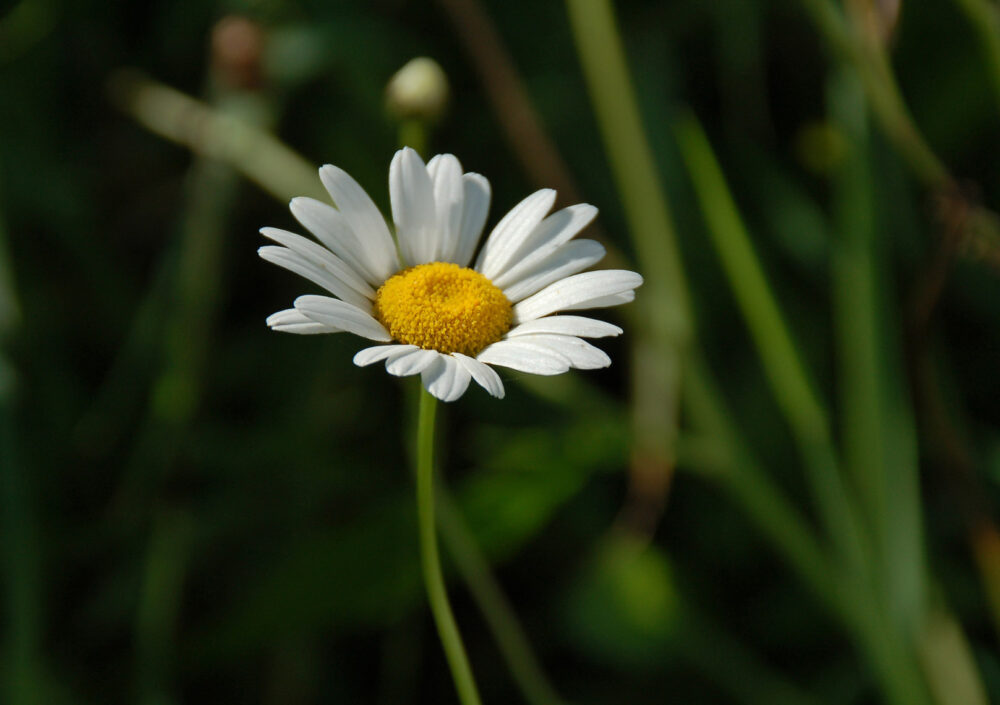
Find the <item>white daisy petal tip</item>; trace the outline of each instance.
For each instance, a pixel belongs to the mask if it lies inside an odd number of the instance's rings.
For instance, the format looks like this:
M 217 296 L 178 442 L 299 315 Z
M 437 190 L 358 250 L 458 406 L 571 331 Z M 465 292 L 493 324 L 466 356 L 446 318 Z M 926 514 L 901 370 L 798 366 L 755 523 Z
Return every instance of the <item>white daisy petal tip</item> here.
M 353 362 L 356 366 L 365 367 L 384 360 L 394 355 L 412 350 L 416 350 L 417 346 L 411 345 L 387 344 L 385 345 L 378 345 L 362 349 L 355 354 Z
M 503 399 L 505 396 L 505 389 L 501 379 L 495 370 L 488 365 L 474 358 L 456 352 L 450 355 L 454 358 L 469 371 L 473 379 L 489 394 L 498 399 Z
M 426 390 L 433 396 L 444 402 L 451 402 L 460 398 L 465 392 L 472 378 L 471 372 L 455 358 L 449 355 L 439 354 L 433 362 L 421 371 L 422 381 Z

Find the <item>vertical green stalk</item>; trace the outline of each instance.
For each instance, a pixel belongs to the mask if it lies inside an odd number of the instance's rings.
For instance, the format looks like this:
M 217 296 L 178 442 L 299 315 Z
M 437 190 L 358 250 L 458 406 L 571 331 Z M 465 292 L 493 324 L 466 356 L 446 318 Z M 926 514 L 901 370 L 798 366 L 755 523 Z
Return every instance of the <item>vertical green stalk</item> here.
M 399 128 L 399 143 L 401 147 L 406 146 L 412 148 L 426 159 L 426 154 L 428 139 L 426 124 L 421 120 L 414 118 L 410 118 L 401 121 Z
M 926 609 L 926 581 L 916 439 L 912 416 L 898 377 L 903 365 L 892 337 L 894 332 L 883 314 L 880 257 L 881 244 L 877 236 L 874 180 L 867 115 L 862 88 L 853 73 L 840 70 L 830 83 L 830 115 L 846 138 L 847 153 L 833 184 L 839 234 L 835 244 L 833 263 L 833 301 L 839 354 L 844 463 L 853 480 L 874 539 L 875 557 L 887 609 L 900 628 L 911 637 L 915 634 Z
M 562 702 L 560 698 L 539 665 L 528 639 L 503 591 L 490 571 L 490 567 L 454 504 L 446 493 L 442 491 L 438 493 L 439 524 L 444 542 L 493 635 L 515 681 L 521 689 L 525 700 L 531 705 L 557 705 Z
M 842 72 L 831 81 L 828 101 L 832 118 L 849 145 L 834 181 L 834 204 L 839 236 L 835 243 L 832 261 L 833 306 L 839 369 L 844 466 L 853 479 L 866 518 L 875 538 L 876 560 L 884 556 L 884 538 L 887 527 L 886 505 L 887 495 L 880 393 L 881 381 L 878 368 L 878 326 L 875 307 L 874 222 L 871 165 L 867 150 L 866 112 L 857 81 Z
M 526 701 L 533 705 L 555 705 L 562 702 L 545 674 L 517 617 L 491 571 L 490 566 L 447 492 L 442 487 L 437 494 L 439 505 L 438 525 L 444 542 L 472 597 L 486 622 L 515 682 L 521 690 Z M 429 130 L 426 121 L 414 118 L 401 120 L 398 133 L 400 146 L 409 146 L 426 158 Z
M 805 464 L 818 509 L 830 538 L 838 548 L 842 558 L 856 568 L 865 564 L 865 538 L 850 496 L 839 471 L 826 411 L 818 398 L 779 309 L 707 139 L 695 118 L 691 115 L 678 125 L 679 144 L 707 223 L 710 237 L 725 271 L 732 290 L 756 345 L 770 385 L 795 437 Z
M 422 571 L 429 602 L 440 639 L 451 671 L 458 696 L 463 705 L 482 705 L 461 637 L 448 600 L 439 557 L 435 523 L 433 473 L 433 455 L 436 400 L 421 386 L 417 430 L 416 483 L 417 505 Z
M 682 366 L 690 343 L 692 315 L 683 267 L 667 200 L 644 130 L 611 0 L 567 0 L 566 6 L 579 57 L 638 258 L 646 283 L 642 294 L 636 303 L 643 325 L 638 328 L 633 350 L 633 427 L 635 436 L 633 465 L 669 472 L 674 463 Z
M 708 231 L 756 345 L 769 382 L 794 435 L 825 530 L 838 552 L 839 588 L 845 592 L 843 618 L 879 678 L 887 700 L 897 705 L 915 705 L 928 702 L 927 693 L 909 647 L 886 614 L 876 586 L 870 537 L 863 524 L 855 501 L 841 474 L 825 408 L 817 396 L 769 286 L 721 170 L 699 123 L 691 116 L 677 126 L 680 146 L 708 225 Z

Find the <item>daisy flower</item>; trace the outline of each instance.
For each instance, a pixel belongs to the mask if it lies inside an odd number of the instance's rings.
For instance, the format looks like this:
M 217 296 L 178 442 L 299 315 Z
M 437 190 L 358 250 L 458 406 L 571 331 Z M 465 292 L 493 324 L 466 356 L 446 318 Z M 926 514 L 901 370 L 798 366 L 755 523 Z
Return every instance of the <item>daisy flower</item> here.
M 537 191 L 519 203 L 499 221 L 475 256 L 491 199 L 490 183 L 480 174 L 463 172 L 458 158 L 448 154 L 435 156 L 426 165 L 412 148 L 397 151 L 389 167 L 389 186 L 396 241 L 373 201 L 351 176 L 333 165 L 322 166 L 318 174 L 336 207 L 303 196 L 290 201 L 291 213 L 320 243 L 281 229 L 265 227 L 260 232 L 276 244 L 259 248 L 260 257 L 300 275 L 329 292 L 332 296 L 303 295 L 290 308 L 271 315 L 266 322 L 273 330 L 302 334 L 349 332 L 381 344 L 358 351 L 353 362 L 360 367 L 383 361 L 388 372 L 396 376 L 421 375 L 425 389 L 443 402 L 459 399 L 473 379 L 494 397 L 503 398 L 504 387 L 493 365 L 541 375 L 556 375 L 572 369 L 596 369 L 611 365 L 609 356 L 583 339 L 617 335 L 623 330 L 607 322 L 561 312 L 612 306 L 632 301 L 642 276 L 622 269 L 579 273 L 604 257 L 605 249 L 594 240 L 572 240 L 596 216 L 597 208 L 579 203 L 548 215 L 557 195 L 550 188 Z

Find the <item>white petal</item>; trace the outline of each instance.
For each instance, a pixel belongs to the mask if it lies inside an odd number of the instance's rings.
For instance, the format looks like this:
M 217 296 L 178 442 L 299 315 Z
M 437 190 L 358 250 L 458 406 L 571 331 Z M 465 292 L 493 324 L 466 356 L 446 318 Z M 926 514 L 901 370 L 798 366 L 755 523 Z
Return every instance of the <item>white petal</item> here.
M 296 309 L 312 320 L 334 326 L 342 330 L 373 340 L 381 342 L 389 342 L 392 338 L 382 325 L 371 316 L 357 307 L 340 300 L 321 296 L 307 295 L 298 297 L 294 303 Z
M 391 374 L 397 376 L 408 376 L 420 373 L 442 356 L 438 351 L 417 348 L 416 350 L 402 352 L 389 358 L 386 363 L 386 370 Z
M 392 344 L 387 345 L 380 345 L 366 348 L 361 350 L 354 356 L 353 361 L 355 365 L 362 367 L 370 365 L 383 360 L 389 357 L 406 351 L 419 349 L 413 345 Z
M 347 285 L 333 274 L 316 262 L 286 248 L 278 246 L 264 246 L 258 249 L 258 253 L 261 258 L 295 273 L 313 282 L 338 297 L 367 312 L 371 311 L 372 301 Z
M 522 278 L 526 273 L 535 269 L 538 264 L 549 257 L 565 243 L 574 237 L 596 217 L 598 209 L 590 204 L 577 204 L 563 209 L 545 218 L 535 229 L 510 260 L 510 265 L 492 280 L 501 289 Z
M 604 352 L 583 340 L 573 336 L 550 334 L 531 334 L 512 339 L 520 342 L 538 345 L 554 352 L 568 359 L 572 367 L 579 369 L 598 369 L 610 366 L 611 360 Z
M 381 285 L 385 280 L 369 266 L 361 255 L 362 248 L 354 232 L 342 214 L 330 205 L 308 197 L 298 197 L 291 200 L 289 206 L 293 216 L 325 246 L 348 264 L 369 283 L 375 286 Z
M 400 269 L 396 248 L 384 218 L 375 204 L 365 191 L 353 178 L 340 168 L 327 164 L 320 169 L 320 178 L 340 212 L 354 234 L 359 248 L 358 257 L 366 264 L 366 268 L 377 278 L 380 283 Z
M 601 308 L 610 307 L 632 302 L 635 298 L 635 293 L 633 289 L 619 294 L 615 294 L 588 300 L 574 305 L 563 308 L 562 310 L 575 310 Z
M 503 288 L 504 294 L 510 301 L 515 303 L 535 293 L 552 283 L 584 270 L 604 257 L 606 249 L 599 243 L 592 240 L 579 240 L 564 244 L 548 257 L 540 262 L 517 281 Z
M 550 189 L 543 189 L 527 197 L 506 214 L 492 231 L 483 248 L 476 263 L 475 269 L 491 279 L 503 272 L 513 256 L 542 220 L 551 208 L 555 200 L 556 192 Z
M 480 362 L 507 367 L 526 372 L 542 375 L 554 375 L 568 371 L 570 365 L 568 359 L 548 348 L 536 344 L 526 343 L 515 338 L 501 341 L 492 344 L 479 353 L 476 359 Z
M 563 315 L 555 315 L 537 319 L 520 324 L 506 334 L 507 338 L 518 337 L 524 335 L 543 333 L 550 333 L 594 338 L 620 335 L 623 331 L 618 326 L 602 321 L 581 316 Z
M 262 235 L 321 265 L 345 283 L 369 299 L 373 299 L 376 291 L 352 268 L 340 258 L 327 249 L 304 237 L 278 228 L 266 227 L 259 230 Z
M 515 323 L 519 323 L 541 317 L 557 311 L 591 307 L 608 304 L 599 303 L 609 297 L 629 292 L 642 284 L 643 279 L 639 274 L 625 270 L 604 270 L 577 274 L 551 284 L 537 293 L 515 305 L 513 310 Z
M 438 238 L 438 228 L 432 181 L 423 162 L 415 150 L 405 147 L 396 153 L 390 165 L 389 180 L 391 205 L 401 252 L 408 265 L 412 266 L 433 261 L 436 254 Z
M 310 320 L 295 309 L 287 309 L 270 315 L 266 320 L 267 325 L 273 330 L 289 333 L 300 334 L 322 334 L 343 332 L 338 328 Z
M 429 393 L 440 400 L 446 402 L 455 401 L 463 395 L 469 384 L 472 375 L 468 369 L 451 356 L 439 354 L 431 366 L 427 367 L 422 373 L 422 382 Z
M 468 370 L 474 380 L 490 394 L 495 397 L 501 399 L 505 397 L 505 392 L 503 384 L 498 374 L 490 366 L 471 357 L 456 352 L 450 355 Z
M 456 251 L 454 262 L 463 267 L 467 267 L 471 261 L 482 232 L 488 213 L 491 197 L 491 188 L 487 179 L 478 173 L 467 173 L 463 176 L 464 196 L 464 203 L 461 222 L 459 240 Z
M 435 261 L 454 262 L 459 240 L 463 213 L 464 193 L 462 168 L 458 159 L 450 154 L 436 155 L 427 165 L 427 170 L 432 182 L 439 231 L 438 238 L 438 246 L 435 256 Z

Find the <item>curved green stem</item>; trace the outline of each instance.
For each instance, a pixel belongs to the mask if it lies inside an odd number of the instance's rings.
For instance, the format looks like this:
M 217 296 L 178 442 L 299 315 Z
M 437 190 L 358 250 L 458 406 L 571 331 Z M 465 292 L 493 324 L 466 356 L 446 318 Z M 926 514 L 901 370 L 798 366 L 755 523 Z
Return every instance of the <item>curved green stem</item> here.
M 416 476 L 417 506 L 422 570 L 426 589 L 433 616 L 461 703 L 465 705 L 482 705 L 461 637 L 448 601 L 439 556 L 435 526 L 433 474 L 433 451 L 436 399 L 421 387 L 417 432 L 417 469 Z
M 451 497 L 442 489 L 437 495 L 439 514 L 438 520 L 444 544 L 454 560 L 456 568 L 463 578 L 472 598 L 477 604 L 515 681 L 520 688 L 528 705 L 559 705 L 563 702 L 543 671 L 524 630 L 500 585 L 490 570 L 490 566 Z

